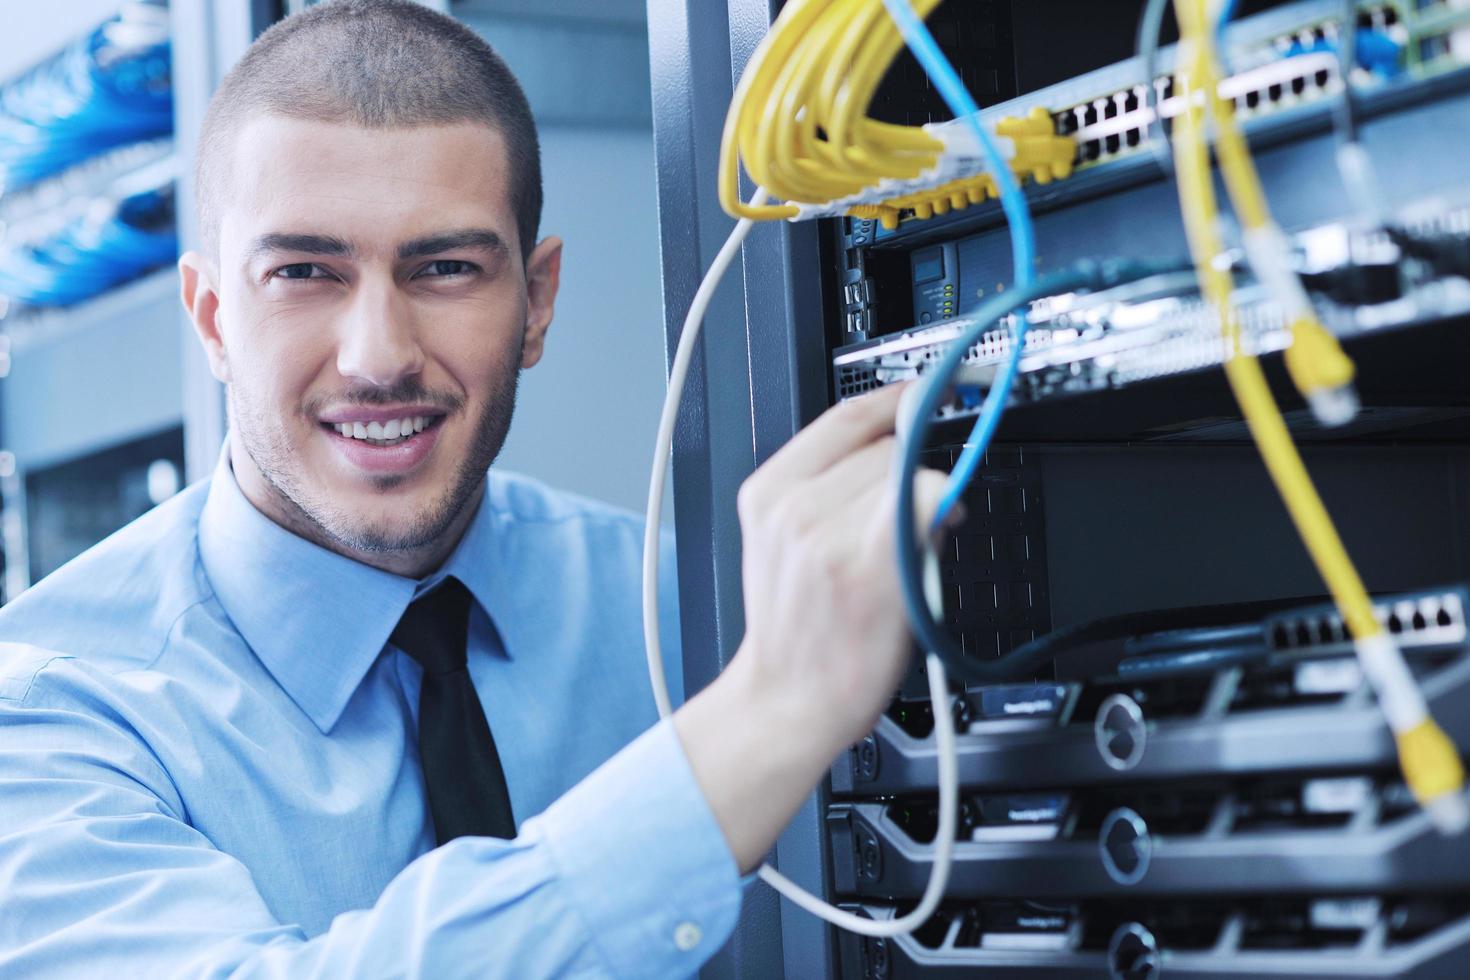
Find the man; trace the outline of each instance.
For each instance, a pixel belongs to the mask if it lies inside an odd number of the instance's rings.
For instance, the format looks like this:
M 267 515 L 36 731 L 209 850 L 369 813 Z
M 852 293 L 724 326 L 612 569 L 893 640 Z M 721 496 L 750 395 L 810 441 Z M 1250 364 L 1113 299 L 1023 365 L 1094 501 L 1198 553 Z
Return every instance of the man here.
M 835 755 L 873 725 L 909 656 L 896 585 L 888 481 L 895 399 L 890 393 L 832 411 L 770 460 L 741 489 L 747 636 L 727 672 L 663 724 L 656 721 L 643 669 L 636 593 L 639 522 L 615 511 L 488 471 L 509 426 L 518 371 L 540 360 L 559 282 L 561 242 L 537 237 L 541 192 L 535 133 L 523 95 L 501 61 L 465 28 L 404 0 L 340 0 L 287 20 L 262 36 L 219 88 L 201 136 L 198 189 L 203 251 L 181 257 L 182 297 L 231 406 L 231 433 L 215 474 L 82 556 L 0 613 L 0 976 L 686 976 L 726 940 L 740 904 L 739 874 L 754 868 Z M 935 512 L 939 476 L 921 481 L 925 516 Z

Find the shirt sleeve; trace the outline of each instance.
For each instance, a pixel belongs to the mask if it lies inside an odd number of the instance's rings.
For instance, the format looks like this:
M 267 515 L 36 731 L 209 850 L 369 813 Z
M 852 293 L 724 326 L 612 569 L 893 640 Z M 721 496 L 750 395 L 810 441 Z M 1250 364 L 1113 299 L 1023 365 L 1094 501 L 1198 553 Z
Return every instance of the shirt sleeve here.
M 422 856 L 395 877 L 371 908 L 339 914 L 324 933 L 310 938 L 298 926 L 276 920 L 255 888 L 248 868 L 191 827 L 163 764 L 122 718 L 31 687 L 24 693 L 0 687 L 0 939 L 0 975 L 7 978 L 127 976 L 180 977 L 687 977 L 721 946 L 735 925 L 741 899 L 737 870 L 670 723 L 652 728 L 537 817 L 526 822 L 515 841 L 464 837 Z

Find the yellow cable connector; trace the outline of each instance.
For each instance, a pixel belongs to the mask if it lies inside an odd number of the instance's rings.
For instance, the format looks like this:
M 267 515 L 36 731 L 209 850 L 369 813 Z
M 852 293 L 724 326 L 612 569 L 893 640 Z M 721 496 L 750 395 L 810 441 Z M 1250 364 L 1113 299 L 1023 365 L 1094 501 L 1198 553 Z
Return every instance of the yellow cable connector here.
M 1075 137 L 1056 135 L 1054 118 L 1044 106 L 1034 106 L 1025 117 L 1004 116 L 996 125 L 996 134 L 1011 139 L 1015 146 L 1015 154 L 1010 161 L 1011 168 L 1019 178 L 1029 177 L 1039 184 L 1045 184 L 1055 179 L 1064 179 L 1071 175 L 1077 151 Z
M 1285 357 L 1294 385 L 1307 401 L 1318 421 L 1327 426 L 1343 425 L 1355 416 L 1359 404 L 1353 385 L 1353 366 L 1338 342 L 1321 323 L 1292 267 L 1290 243 L 1271 215 L 1246 139 L 1235 119 L 1234 103 L 1218 96 L 1218 72 L 1212 69 L 1210 85 L 1203 86 L 1209 94 L 1209 108 L 1216 125 L 1216 151 L 1225 185 L 1243 229 L 1242 243 L 1253 271 L 1288 316 L 1293 342 Z M 1204 61 L 1212 65 L 1216 57 L 1209 41 L 1199 42 L 1206 47 Z
M 1354 386 L 1355 366 L 1338 341 L 1314 316 L 1296 320 L 1291 325 L 1292 345 L 1286 349 L 1284 356 L 1286 367 L 1294 385 L 1307 401 L 1317 419 L 1325 425 L 1341 425 L 1351 420 L 1356 414 L 1359 406 Z
M 1011 141 L 1014 151 L 1008 162 L 1018 181 L 1023 183 L 1028 179 L 1042 185 L 1071 175 L 1076 154 L 1076 141 L 1072 137 L 1055 135 L 1055 120 L 1044 107 L 1036 106 L 1024 117 L 1006 116 L 996 124 L 996 134 Z M 912 210 L 916 219 L 925 219 L 1000 196 L 994 178 L 988 173 L 949 182 L 924 191 L 897 196 L 884 201 L 878 206 L 894 212 L 893 225 L 885 223 L 885 227 L 897 227 L 896 210 Z
M 849 209 L 847 213 L 850 217 L 867 220 L 878 220 L 884 229 L 892 230 L 897 228 L 899 223 L 899 209 L 885 205 L 856 205 Z
M 1449 832 L 1457 832 L 1470 822 L 1470 815 L 1460 791 L 1464 783 L 1464 770 L 1456 748 L 1444 731 L 1427 715 L 1419 724 L 1396 737 L 1400 764 L 1407 783 L 1421 806 L 1429 810 L 1437 825 Z

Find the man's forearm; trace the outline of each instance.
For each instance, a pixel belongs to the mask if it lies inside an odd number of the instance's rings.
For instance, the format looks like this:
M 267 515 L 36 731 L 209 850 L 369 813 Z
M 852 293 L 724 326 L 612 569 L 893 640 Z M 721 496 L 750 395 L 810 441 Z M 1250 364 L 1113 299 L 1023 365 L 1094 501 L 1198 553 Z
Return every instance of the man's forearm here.
M 902 386 L 892 386 L 833 408 L 793 438 L 746 481 L 737 499 L 741 521 L 746 636 L 724 673 L 674 716 L 676 728 L 697 781 L 743 873 L 755 867 L 841 750 L 871 729 L 898 685 L 913 651 L 898 588 L 895 558 L 896 495 L 889 484 L 896 441 L 893 434 Z M 925 469 L 915 478 L 917 526 L 930 527 L 944 489 L 944 474 Z
M 674 724 L 694 774 L 743 874 L 753 870 L 762 860 L 844 744 L 820 722 L 820 714 L 786 690 L 761 682 L 750 665 L 756 658 L 737 655 L 725 673 L 673 715 Z

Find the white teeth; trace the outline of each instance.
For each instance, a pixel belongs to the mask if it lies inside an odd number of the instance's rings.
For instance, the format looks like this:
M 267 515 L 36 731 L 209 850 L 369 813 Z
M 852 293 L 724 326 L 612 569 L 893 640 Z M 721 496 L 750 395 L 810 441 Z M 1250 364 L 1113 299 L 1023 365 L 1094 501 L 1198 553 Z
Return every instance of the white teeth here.
M 389 445 L 399 443 L 424 430 L 432 419 L 415 416 L 381 422 L 349 422 L 331 423 L 331 427 L 342 436 L 372 442 L 376 444 Z

